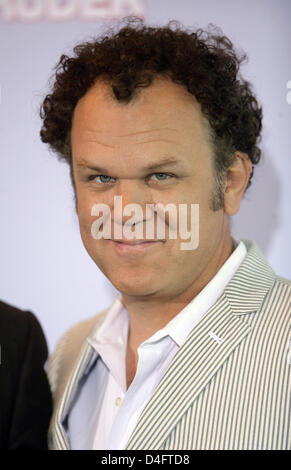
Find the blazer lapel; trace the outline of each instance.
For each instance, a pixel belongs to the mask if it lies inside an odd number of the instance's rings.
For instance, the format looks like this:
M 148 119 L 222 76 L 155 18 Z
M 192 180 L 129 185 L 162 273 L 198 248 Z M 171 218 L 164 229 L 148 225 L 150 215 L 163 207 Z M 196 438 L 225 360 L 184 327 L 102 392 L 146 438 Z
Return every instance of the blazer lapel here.
M 85 341 L 82 347 L 79 355 L 75 363 L 61 399 L 56 408 L 55 415 L 52 421 L 52 428 L 50 432 L 50 447 L 54 449 L 65 450 L 70 450 L 70 445 L 64 425 L 64 421 L 66 418 L 72 402 L 77 391 L 80 380 L 81 380 L 90 368 L 92 361 L 96 359 L 96 352 L 87 340 Z
M 230 356 L 236 348 L 244 342 L 251 330 L 251 326 L 240 317 L 247 313 L 253 313 L 257 311 L 274 280 L 274 274 L 255 244 L 244 240 L 248 249 L 248 253 L 242 264 L 219 299 L 204 316 L 192 331 L 185 343 L 177 353 L 167 371 L 144 410 L 136 427 L 127 445 L 127 449 L 159 449 L 167 437 L 174 428 L 185 412 L 202 391 L 213 378 L 219 369 Z
M 244 339 L 250 331 L 250 326 L 234 316 L 225 296 L 222 296 L 218 303 L 203 317 L 194 329 L 183 346 L 176 355 L 169 368 L 146 407 L 136 428 L 128 444 L 126 449 L 159 449 L 166 438 L 188 408 L 213 377 L 217 371 L 233 351 Z M 220 341 L 214 340 L 213 333 Z

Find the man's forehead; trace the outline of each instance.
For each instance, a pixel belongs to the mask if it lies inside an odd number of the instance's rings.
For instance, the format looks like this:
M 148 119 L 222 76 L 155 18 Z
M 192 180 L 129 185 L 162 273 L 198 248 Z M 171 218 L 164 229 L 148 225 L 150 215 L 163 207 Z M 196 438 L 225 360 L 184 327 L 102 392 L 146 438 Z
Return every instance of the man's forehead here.
M 152 158 L 147 162 L 143 160 L 143 168 L 141 169 L 148 170 L 154 170 L 161 167 L 171 167 L 173 168 L 178 167 L 183 167 L 183 162 L 176 156 L 169 154 L 168 155 L 158 156 L 153 160 Z M 96 166 L 95 161 L 87 157 L 80 156 L 77 161 L 77 167 L 84 167 L 89 168 L 93 170 L 100 170 L 100 168 Z M 106 158 L 105 161 L 106 163 Z
M 133 144 L 138 146 L 155 144 L 163 146 L 166 151 L 166 146 L 179 145 L 194 138 L 199 142 L 209 141 L 209 124 L 203 115 L 195 98 L 180 86 L 167 79 L 156 80 L 148 87 L 144 88 L 136 99 L 128 103 L 119 102 L 111 96 L 110 85 L 102 82 L 96 83 L 78 103 L 75 110 L 72 128 L 72 145 L 79 144 L 90 144 L 102 147 L 106 150 L 121 145 Z

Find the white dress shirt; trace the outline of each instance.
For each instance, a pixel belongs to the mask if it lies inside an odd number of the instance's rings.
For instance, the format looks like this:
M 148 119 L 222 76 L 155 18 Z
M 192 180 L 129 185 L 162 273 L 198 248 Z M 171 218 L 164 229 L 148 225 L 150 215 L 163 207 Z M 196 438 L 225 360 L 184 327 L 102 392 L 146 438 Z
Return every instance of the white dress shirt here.
M 120 293 L 107 314 L 106 318 L 93 339 L 87 339 L 98 354 L 96 365 L 90 373 L 91 377 L 82 386 L 87 388 L 82 395 L 84 400 L 76 400 L 68 421 L 68 431 L 71 443 L 71 448 L 108 449 L 124 449 L 146 405 L 169 366 L 173 358 L 190 333 L 201 318 L 218 299 L 243 260 L 247 252 L 244 242 L 234 240 L 236 248 L 217 273 L 196 297 L 163 328 L 158 331 L 138 347 L 138 360 L 136 374 L 129 388 L 126 387 L 126 354 L 129 323 L 129 315 L 122 302 Z M 91 432 L 85 437 L 86 443 L 82 442 L 82 437 L 78 428 L 78 415 L 86 413 L 86 401 L 94 399 L 94 395 L 99 397 L 96 401 L 97 409 L 88 418 L 88 426 L 91 426 Z M 223 341 L 223 338 L 217 338 L 213 333 L 209 332 L 215 341 Z

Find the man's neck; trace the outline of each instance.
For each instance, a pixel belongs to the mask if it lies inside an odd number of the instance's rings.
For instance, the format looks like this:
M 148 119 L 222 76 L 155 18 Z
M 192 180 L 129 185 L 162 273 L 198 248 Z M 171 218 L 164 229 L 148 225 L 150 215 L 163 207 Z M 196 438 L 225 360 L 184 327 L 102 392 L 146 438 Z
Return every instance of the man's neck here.
M 140 299 L 135 297 L 123 296 L 122 301 L 129 313 L 129 327 L 128 346 L 132 351 L 136 351 L 139 345 L 154 334 L 157 331 L 161 329 L 185 307 L 195 297 L 200 293 L 202 289 L 206 286 L 219 270 L 234 250 L 231 237 L 224 240 L 206 268 L 194 282 L 178 295 L 171 297 L 153 296 L 152 298 Z

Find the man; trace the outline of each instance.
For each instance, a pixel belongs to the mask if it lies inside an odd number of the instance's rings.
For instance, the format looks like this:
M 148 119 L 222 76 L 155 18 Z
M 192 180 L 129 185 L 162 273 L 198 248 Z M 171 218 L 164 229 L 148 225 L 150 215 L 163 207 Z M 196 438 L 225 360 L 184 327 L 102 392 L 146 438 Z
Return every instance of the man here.
M 254 242 L 234 240 L 231 236 L 229 218 L 236 213 L 260 156 L 257 144 L 261 129 L 262 112 L 248 84 L 237 76 L 240 62 L 228 38 L 200 30 L 192 33 L 172 26 L 152 28 L 136 22 L 96 40 L 76 47 L 74 57 L 61 56 L 52 93 L 47 96 L 42 107 L 43 126 L 41 136 L 70 166 L 82 239 L 90 256 L 120 293 L 108 311 L 75 326 L 62 338 L 50 362 L 49 374 L 55 402 L 55 410 L 50 429 L 50 444 L 52 449 L 285 449 L 289 446 L 288 421 L 288 326 L 290 306 L 290 282 L 275 275 Z M 186 233 L 195 238 L 185 246 Z M 158 232 L 158 225 L 162 220 L 165 230 Z
M 52 402 L 50 389 L 44 367 L 48 352 L 45 338 L 40 325 L 35 316 L 29 312 L 22 311 L 5 303 L 0 301 L 0 342 L 1 352 L 0 375 L 0 448 L 4 450 L 47 450 L 47 433 L 52 410 Z

